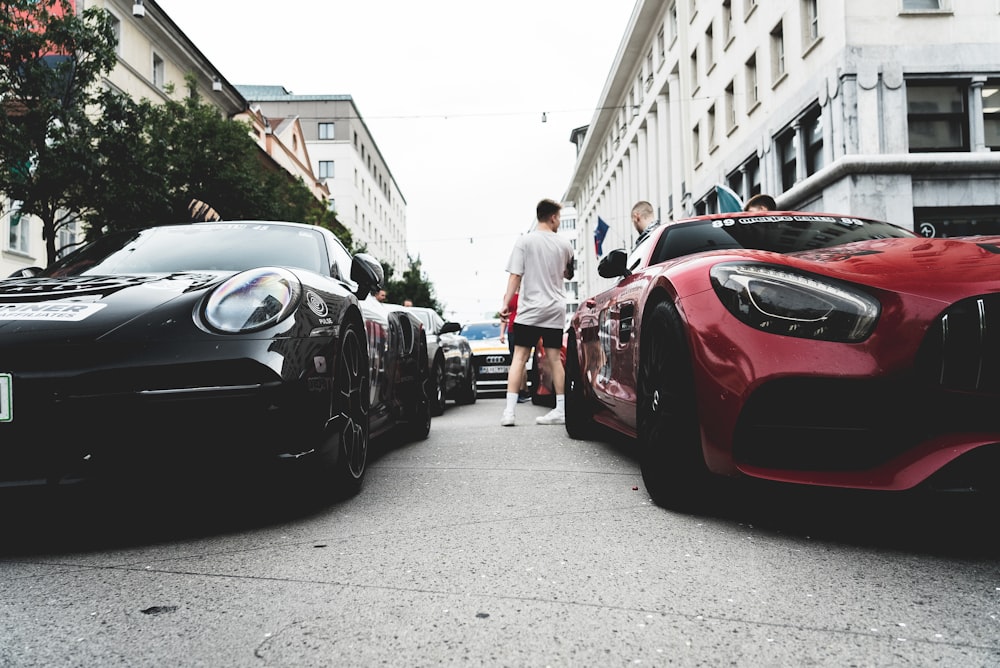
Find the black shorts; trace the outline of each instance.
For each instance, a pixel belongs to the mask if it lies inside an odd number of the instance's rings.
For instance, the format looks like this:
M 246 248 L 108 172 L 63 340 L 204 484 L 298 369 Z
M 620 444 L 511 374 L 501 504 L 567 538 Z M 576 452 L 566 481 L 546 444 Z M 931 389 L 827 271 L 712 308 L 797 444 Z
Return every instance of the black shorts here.
M 525 325 L 518 323 L 514 324 L 512 340 L 515 346 L 532 347 L 537 346 L 539 339 L 542 339 L 542 348 L 561 349 L 563 336 L 561 329 L 540 327 L 531 325 Z

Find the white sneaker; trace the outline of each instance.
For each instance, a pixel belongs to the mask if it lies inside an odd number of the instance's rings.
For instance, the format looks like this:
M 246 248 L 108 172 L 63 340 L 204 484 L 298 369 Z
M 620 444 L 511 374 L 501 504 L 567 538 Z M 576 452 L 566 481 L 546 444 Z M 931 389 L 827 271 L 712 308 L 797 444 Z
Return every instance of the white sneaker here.
M 513 411 L 505 410 L 502 415 L 500 422 L 501 426 L 515 426 L 515 415 Z
M 558 425 L 565 424 L 565 413 L 557 409 L 553 409 L 545 415 L 536 418 L 536 423 L 543 425 Z

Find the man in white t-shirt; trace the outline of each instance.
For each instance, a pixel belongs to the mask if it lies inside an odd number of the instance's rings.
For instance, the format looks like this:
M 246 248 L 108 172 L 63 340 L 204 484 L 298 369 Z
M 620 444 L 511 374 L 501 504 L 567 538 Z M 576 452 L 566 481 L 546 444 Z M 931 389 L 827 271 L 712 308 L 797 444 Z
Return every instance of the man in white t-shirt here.
M 509 303 L 515 293 L 520 293 L 511 337 L 515 345 L 508 377 L 505 409 L 501 418 L 501 426 L 514 426 L 518 392 L 530 350 L 541 339 L 556 394 L 556 407 L 545 415 L 535 419 L 538 424 L 565 424 L 564 370 L 561 360 L 562 339 L 566 305 L 563 279 L 572 279 L 574 272 L 573 250 L 568 240 L 556 234 L 560 224 L 561 204 L 546 198 L 536 206 L 537 227 L 516 241 L 506 268 L 509 274 L 508 284 L 499 313 L 501 318 L 507 317 Z

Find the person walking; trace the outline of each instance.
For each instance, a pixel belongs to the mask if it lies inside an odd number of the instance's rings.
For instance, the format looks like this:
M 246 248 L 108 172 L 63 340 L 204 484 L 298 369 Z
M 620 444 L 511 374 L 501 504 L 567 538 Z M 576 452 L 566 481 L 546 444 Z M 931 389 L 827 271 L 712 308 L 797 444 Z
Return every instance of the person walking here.
M 556 406 L 547 415 L 536 417 L 536 423 L 546 425 L 565 424 L 564 369 L 561 362 L 562 332 L 565 321 L 565 302 L 564 279 L 572 279 L 574 274 L 573 250 L 568 240 L 557 234 L 561 220 L 561 204 L 551 199 L 543 199 L 536 206 L 536 228 L 516 241 L 507 264 L 508 283 L 499 313 L 501 318 L 509 317 L 511 300 L 515 294 L 519 296 L 513 331 L 509 333 L 514 343 L 514 350 L 508 376 L 505 408 L 501 417 L 501 426 L 514 426 L 518 395 L 530 350 L 541 339 L 556 395 Z

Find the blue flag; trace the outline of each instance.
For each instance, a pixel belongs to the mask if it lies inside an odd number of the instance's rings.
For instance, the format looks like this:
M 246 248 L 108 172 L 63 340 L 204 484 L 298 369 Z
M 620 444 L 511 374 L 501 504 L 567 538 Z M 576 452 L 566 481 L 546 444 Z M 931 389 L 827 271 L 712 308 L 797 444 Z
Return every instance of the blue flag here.
M 602 247 L 609 228 L 608 224 L 598 216 L 598 222 L 594 234 L 596 256 L 601 257 L 603 252 Z
M 718 213 L 726 213 L 739 212 L 743 210 L 743 203 L 740 197 L 732 190 L 726 186 L 718 183 L 715 188 L 718 204 Z

